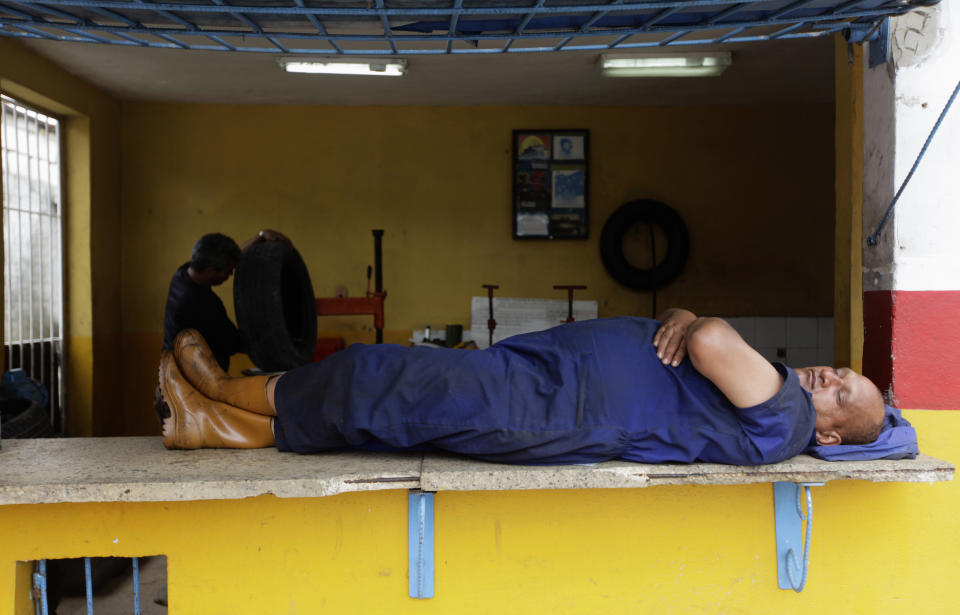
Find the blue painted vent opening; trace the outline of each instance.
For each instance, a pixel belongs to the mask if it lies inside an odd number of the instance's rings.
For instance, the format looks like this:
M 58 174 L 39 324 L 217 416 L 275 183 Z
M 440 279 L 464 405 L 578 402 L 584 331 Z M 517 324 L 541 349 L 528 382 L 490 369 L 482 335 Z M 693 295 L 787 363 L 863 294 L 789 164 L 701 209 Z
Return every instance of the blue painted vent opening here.
M 129 558 L 111 557 L 96 557 L 40 560 L 30 563 L 32 568 L 30 597 L 35 615 L 127 615 L 158 615 L 167 613 L 166 556 Z
M 248 0 L 240 4 L 213 0 L 179 0 L 175 3 L 147 2 L 140 0 L 22 0 L 0 4 L 0 36 L 127 46 L 283 54 L 342 55 L 492 54 L 497 53 L 624 50 L 702 44 L 736 43 L 820 36 L 843 32 L 852 43 L 871 39 L 887 17 L 905 14 L 913 9 L 936 4 L 939 0 L 663 0 L 656 1 L 602 0 L 293 0 Z

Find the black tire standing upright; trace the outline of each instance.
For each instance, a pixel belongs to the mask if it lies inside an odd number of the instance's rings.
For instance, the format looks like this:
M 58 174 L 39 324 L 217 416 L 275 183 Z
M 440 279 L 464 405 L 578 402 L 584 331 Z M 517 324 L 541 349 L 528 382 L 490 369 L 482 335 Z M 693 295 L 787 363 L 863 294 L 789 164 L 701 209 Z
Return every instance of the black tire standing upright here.
M 249 356 L 255 365 L 265 371 L 284 371 L 309 363 L 312 359 L 317 337 L 317 316 L 314 292 L 307 268 L 297 250 L 283 241 L 268 241 L 253 244 L 245 250 L 237 266 L 234 283 L 234 299 L 237 322 Z

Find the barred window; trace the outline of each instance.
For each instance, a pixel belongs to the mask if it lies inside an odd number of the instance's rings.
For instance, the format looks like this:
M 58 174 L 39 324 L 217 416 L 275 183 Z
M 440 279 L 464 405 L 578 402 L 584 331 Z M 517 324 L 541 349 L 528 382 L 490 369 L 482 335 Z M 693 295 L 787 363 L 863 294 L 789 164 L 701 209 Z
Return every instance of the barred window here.
M 1 96 L 0 133 L 2 149 L 3 198 L 4 279 L 4 339 L 7 369 L 22 368 L 30 378 L 42 382 L 49 391 L 51 420 L 56 431 L 62 431 L 65 422 L 63 392 L 63 323 L 61 154 L 60 121 L 6 96 Z

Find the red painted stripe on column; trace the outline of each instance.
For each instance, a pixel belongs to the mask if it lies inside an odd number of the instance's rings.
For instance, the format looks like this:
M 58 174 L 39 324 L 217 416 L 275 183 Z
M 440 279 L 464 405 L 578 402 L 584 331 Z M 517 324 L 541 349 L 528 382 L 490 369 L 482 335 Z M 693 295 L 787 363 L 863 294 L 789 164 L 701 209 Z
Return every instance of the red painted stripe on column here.
M 960 291 L 872 291 L 864 294 L 865 339 L 864 348 L 864 372 L 885 391 L 892 386 L 892 400 L 895 405 L 905 408 L 940 409 L 960 409 Z

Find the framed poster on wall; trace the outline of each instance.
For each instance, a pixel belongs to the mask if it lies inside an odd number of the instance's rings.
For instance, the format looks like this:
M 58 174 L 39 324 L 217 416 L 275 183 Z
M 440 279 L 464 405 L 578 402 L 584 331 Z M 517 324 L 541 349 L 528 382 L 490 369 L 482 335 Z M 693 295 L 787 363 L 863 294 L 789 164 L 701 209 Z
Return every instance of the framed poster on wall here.
M 588 160 L 589 130 L 513 130 L 513 239 L 584 239 L 588 237 Z

